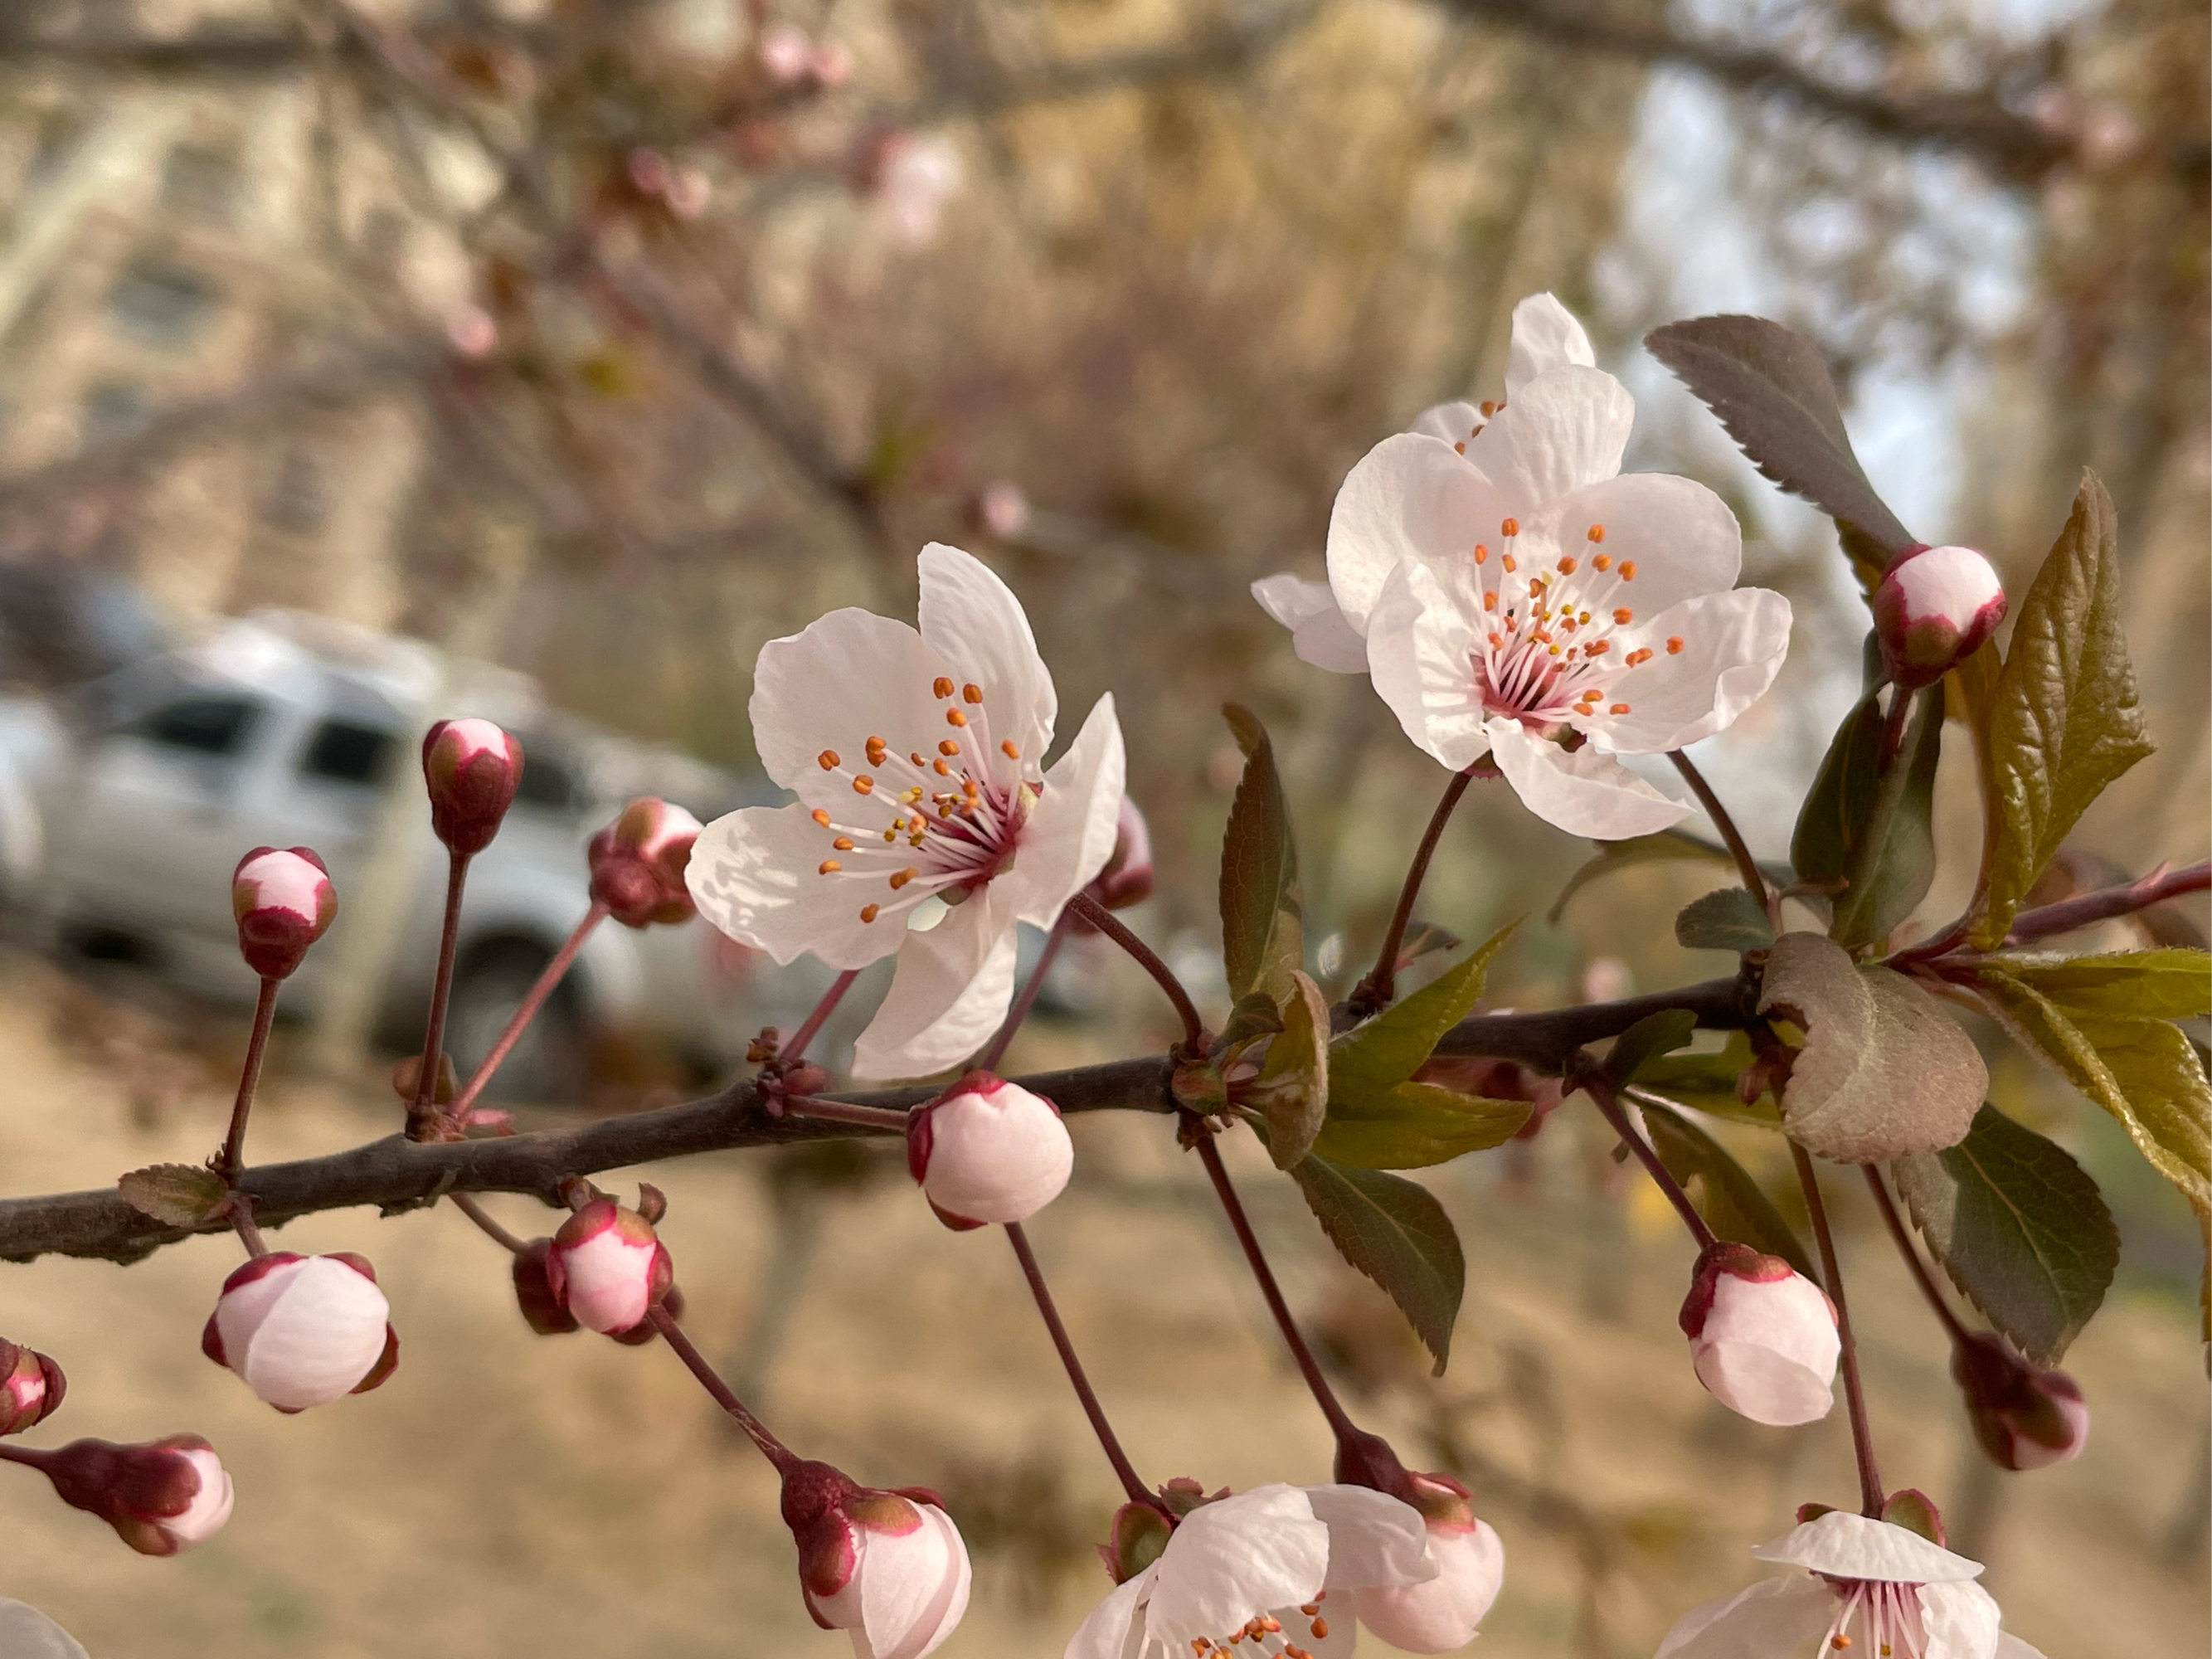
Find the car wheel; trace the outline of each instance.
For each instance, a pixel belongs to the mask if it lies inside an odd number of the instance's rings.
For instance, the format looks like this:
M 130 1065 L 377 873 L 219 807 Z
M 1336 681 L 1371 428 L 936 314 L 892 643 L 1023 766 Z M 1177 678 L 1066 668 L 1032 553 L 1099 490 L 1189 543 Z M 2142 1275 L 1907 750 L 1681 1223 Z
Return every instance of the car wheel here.
M 507 1024 L 549 961 L 552 953 L 532 941 L 497 940 L 476 947 L 457 964 L 447 1018 L 447 1046 L 462 1078 L 471 1075 L 495 1043 Z M 506 1103 L 568 1103 L 579 1099 L 584 1081 L 583 1026 L 572 986 L 564 983 L 555 989 L 485 1090 L 485 1099 Z

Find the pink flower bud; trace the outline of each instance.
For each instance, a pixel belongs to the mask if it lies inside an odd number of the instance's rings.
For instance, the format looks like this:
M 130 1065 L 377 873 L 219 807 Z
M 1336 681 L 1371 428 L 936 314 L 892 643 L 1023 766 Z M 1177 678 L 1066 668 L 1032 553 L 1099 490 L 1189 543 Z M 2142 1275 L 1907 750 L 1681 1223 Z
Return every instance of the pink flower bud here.
M 524 756 L 520 743 L 489 720 L 469 718 L 438 722 L 425 734 L 422 757 L 435 834 L 453 852 L 466 855 L 479 852 L 492 841 L 514 795 L 523 771 Z
M 814 78 L 824 88 L 836 88 L 849 81 L 854 64 L 850 50 L 841 42 L 830 41 L 821 44 L 816 49 L 811 67 Z
M 1151 896 L 1155 885 L 1155 872 L 1146 820 L 1133 801 L 1124 794 L 1119 808 L 1115 846 L 1107 863 L 1085 890 L 1107 909 L 1120 909 L 1138 904 Z
M 1701 1382 L 1729 1407 L 1754 1421 L 1774 1425 L 1795 1425 L 1823 1418 L 1831 1408 L 1840 1345 L 1834 1310 L 1822 1290 L 1780 1260 L 1734 1242 L 1720 1241 L 1705 1249 L 1697 1265 L 1691 1290 L 1680 1314 L 1681 1328 L 1692 1341 L 1694 1368 Z
M 302 847 L 283 850 L 263 847 L 247 853 L 234 869 L 231 891 L 240 951 L 248 965 L 265 979 L 283 979 L 296 970 L 307 951 L 333 922 L 338 904 L 325 865 L 313 850 Z
M 936 1493 L 915 1487 L 890 1491 L 863 1488 L 828 1464 L 807 1461 L 785 1474 L 781 1509 L 797 1545 L 802 1594 L 810 1613 L 822 1628 L 849 1631 L 857 1659 L 923 1659 L 949 1636 L 964 1613 L 970 1589 L 970 1565 L 963 1541 Z
M 55 1361 L 44 1354 L 0 1338 L 0 1437 L 21 1432 L 52 1415 L 63 1401 L 66 1389 L 66 1378 Z
M 448 317 L 446 330 L 447 343 L 457 356 L 469 362 L 480 362 L 490 356 L 499 344 L 498 323 L 482 307 L 469 304 Z
M 1408 1490 L 1395 1493 L 1423 1515 L 1430 1554 L 1439 1569 L 1437 1577 L 1425 1582 L 1358 1589 L 1353 1596 L 1358 1620 L 1381 1640 L 1414 1654 L 1454 1652 L 1473 1640 L 1501 1587 L 1504 1564 L 1502 1543 L 1493 1528 L 1473 1514 L 1468 1487 L 1446 1474 L 1411 1474 Z
M 976 516 L 982 527 L 995 537 L 1004 539 L 1019 536 L 1028 525 L 1031 511 L 1025 494 L 1018 484 L 1001 479 L 985 486 L 976 501 Z
M 388 1378 L 398 1364 L 398 1340 L 389 1322 L 389 1305 L 367 1260 L 350 1252 L 307 1257 L 278 1251 L 248 1261 L 229 1276 L 203 1333 L 202 1349 L 210 1359 L 234 1370 L 262 1401 L 289 1414 L 374 1389 Z
M 526 1249 L 512 1256 L 512 1278 L 520 1312 L 532 1330 L 541 1335 L 569 1334 L 581 1328 L 553 1289 L 547 1265 L 553 1241 L 543 1237 L 530 1241 Z
M 805 31 L 789 22 L 778 22 L 763 32 L 757 44 L 757 52 L 762 68 L 771 81 L 781 85 L 793 84 L 806 76 L 813 69 L 815 48 Z
M 1026 1220 L 1060 1194 L 1073 1171 L 1073 1146 L 1052 1102 L 984 1071 L 970 1071 L 939 1098 L 909 1112 L 907 1125 L 909 1169 L 941 1220 L 956 1230 Z
M 65 1503 L 106 1520 L 130 1547 L 146 1555 L 171 1556 L 205 1540 L 225 1524 L 233 1507 L 233 1484 L 208 1441 L 196 1434 L 179 1434 L 148 1444 L 122 1445 L 94 1439 L 80 1440 L 40 1455 L 38 1462 Z
M 689 919 L 695 908 L 684 877 L 701 824 L 689 811 L 654 797 L 634 799 L 613 823 L 593 836 L 588 850 L 592 896 L 619 922 L 640 929 L 656 922 L 674 924 Z
M 1891 564 L 1870 602 L 1889 675 L 1901 689 L 1910 690 L 1932 684 L 1980 647 L 1995 632 L 2006 614 L 2007 599 L 1994 568 L 1980 552 L 1962 545 L 1911 548 Z
M 1963 1392 L 1974 1433 L 1990 1458 L 2002 1468 L 2022 1472 L 2067 1462 L 2078 1455 L 2086 1443 L 2091 1415 L 2081 1389 L 2067 1372 L 2035 1367 L 1993 1332 L 1970 1333 L 1954 1349 L 1952 1370 Z
M 546 1278 L 561 1304 L 582 1326 L 610 1335 L 625 1332 L 638 1325 L 672 1285 L 672 1263 L 651 1225 L 641 1214 L 600 1196 L 572 1214 L 554 1236 L 545 1262 Z

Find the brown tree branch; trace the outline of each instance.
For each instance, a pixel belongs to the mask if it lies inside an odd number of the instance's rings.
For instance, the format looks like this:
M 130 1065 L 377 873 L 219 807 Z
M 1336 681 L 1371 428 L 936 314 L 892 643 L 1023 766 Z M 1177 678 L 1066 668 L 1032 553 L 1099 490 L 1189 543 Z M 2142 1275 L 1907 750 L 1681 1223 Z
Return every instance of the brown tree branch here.
M 374 1205 L 388 1215 L 425 1206 L 450 1192 L 504 1191 L 534 1194 L 554 1207 L 564 1177 L 714 1151 L 890 1133 L 791 1114 L 770 1116 L 750 1079 L 702 1099 L 561 1130 L 453 1143 L 415 1143 L 396 1134 L 332 1155 L 248 1169 L 236 1181 L 264 1228 L 326 1210 Z M 1441 1055 L 1496 1055 L 1556 1070 L 1583 1045 L 1611 1037 L 1659 1008 L 1686 1007 L 1709 1029 L 1738 1029 L 1749 1018 L 1746 981 L 1726 978 L 1613 1003 L 1469 1018 L 1447 1034 L 1437 1050 Z M 132 1261 L 196 1231 L 222 1231 L 227 1219 L 190 1229 L 167 1225 L 137 1210 L 109 1189 L 0 1200 L 0 1259 L 28 1261 L 46 1254 Z M 1151 1055 L 1018 1079 L 1068 1112 L 1121 1109 L 1174 1113 L 1169 1059 Z M 917 1086 L 845 1095 L 854 1103 L 902 1110 L 933 1097 L 935 1088 Z

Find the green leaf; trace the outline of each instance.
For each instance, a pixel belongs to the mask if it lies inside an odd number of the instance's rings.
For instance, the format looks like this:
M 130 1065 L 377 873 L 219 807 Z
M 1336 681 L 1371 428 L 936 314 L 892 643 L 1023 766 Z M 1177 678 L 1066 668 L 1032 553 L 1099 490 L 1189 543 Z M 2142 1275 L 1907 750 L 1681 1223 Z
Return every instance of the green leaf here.
M 1273 999 L 1257 990 L 1239 998 L 1215 1042 L 1213 1052 L 1217 1058 L 1283 1030 L 1283 1016 Z
M 2123 1018 L 2059 1003 L 1994 963 L 1984 962 L 1978 973 L 1990 1006 L 2018 1037 L 2043 1054 L 2085 1095 L 2120 1122 L 2148 1162 L 2178 1187 L 2202 1217 L 2212 1217 L 2212 1093 L 2197 1052 L 2177 1027 L 2160 1019 Z
M 1170 1076 L 1170 1095 L 1180 1107 L 1200 1115 L 1211 1115 L 1222 1112 L 1230 1103 L 1225 1079 L 1219 1067 L 1208 1060 L 1194 1060 L 1178 1063 Z
M 1741 951 L 1765 948 L 1773 942 L 1774 933 L 1765 907 L 1747 890 L 1740 886 L 1717 890 L 1691 902 L 1677 915 L 1674 927 L 1677 941 L 1686 948 Z
M 2131 1018 L 2181 1019 L 2212 1015 L 2212 952 L 2185 947 L 2062 957 L 1998 955 L 1986 958 L 1985 964 L 2078 1013 Z
M 1649 862 L 1703 861 L 1733 867 L 1733 858 L 1727 849 L 1690 833 L 1672 829 L 1645 836 L 1600 843 L 1596 854 L 1576 871 L 1565 885 L 1546 917 L 1548 923 L 1556 926 L 1571 899 L 1583 887 L 1603 875 Z M 1760 868 L 1779 886 L 1787 886 L 1794 878 L 1788 866 L 1764 863 Z
M 1644 1107 L 1646 1129 L 1663 1164 L 1684 1188 L 1715 1235 L 1779 1257 L 1817 1283 L 1810 1260 L 1794 1232 L 1753 1177 L 1725 1148 L 1686 1117 L 1638 1091 L 1638 1103 Z
M 194 1227 L 208 1220 L 222 1209 L 228 1194 L 223 1180 L 206 1167 L 165 1163 L 131 1171 L 118 1179 L 119 1196 L 141 1212 L 170 1226 Z
M 1781 1127 L 1780 1112 L 1771 1098 L 1765 1096 L 1748 1106 L 1736 1094 L 1736 1079 L 1753 1060 L 1748 1037 L 1742 1032 L 1730 1033 L 1723 1048 L 1713 1053 L 1673 1054 L 1652 1060 L 1639 1072 L 1638 1086 L 1687 1103 L 1705 1113 L 1772 1130 Z
M 1491 1149 L 1510 1139 L 1526 1121 L 1534 1107 L 1527 1102 L 1492 1099 L 1427 1083 L 1407 1082 L 1379 1097 L 1367 1097 L 1356 1105 L 1335 1100 L 1311 1149 L 1332 1162 L 1373 1170 L 1400 1170 L 1434 1165 L 1469 1152 Z
M 1936 1000 L 1907 977 L 1885 967 L 1857 965 L 1842 947 L 1818 933 L 1791 932 L 1782 934 L 1767 957 L 1759 1012 L 1779 1012 L 1806 1032 L 1782 1095 L 1784 1127 L 1793 1139 L 1836 1163 L 1869 1163 L 1952 1146 L 1964 1138 L 1987 1092 L 1987 1071 L 1972 1041 Z
M 1267 732 L 1255 716 L 1237 705 L 1229 703 L 1223 711 L 1248 761 L 1232 803 L 1224 838 L 1219 889 L 1225 971 L 1231 994 L 1237 999 L 1257 988 L 1279 1004 L 1291 994 L 1290 972 L 1303 966 L 1302 901 L 1289 817 Z
M 1696 1016 L 1688 1010 L 1666 1008 L 1637 1021 L 1615 1038 L 1603 1062 L 1603 1070 L 1615 1090 L 1626 1085 L 1651 1062 L 1688 1044 L 1696 1031 Z
M 1834 902 L 1830 935 L 1848 947 L 1882 941 L 1911 915 L 1928 892 L 1936 870 L 1932 821 L 1933 793 L 1942 732 L 1942 691 L 1931 689 L 1921 696 L 1891 771 L 1878 781 L 1868 818 L 1850 838 L 1849 884 Z
M 1277 1168 L 1289 1170 L 1306 1156 L 1321 1128 L 1328 1103 L 1328 1007 L 1317 986 L 1303 971 L 1292 969 L 1293 995 L 1283 1005 L 1280 1032 L 1270 1042 L 1258 1077 L 1247 1087 L 1245 1099 L 1261 1112 L 1268 1129 L 1267 1141 Z
M 2085 477 L 2066 525 L 2019 609 L 2008 653 L 1999 676 L 1990 721 L 1990 775 L 1996 805 L 1996 829 L 1987 871 L 1986 909 L 1972 937 L 1984 950 L 2002 941 L 2024 896 L 2088 805 L 2115 780 L 2153 751 L 2144 725 L 2122 626 L 2114 511 L 2106 489 L 2093 473 Z
M 1853 451 L 1833 384 L 1817 344 L 1796 330 L 1757 317 L 1720 314 L 1669 324 L 1646 335 L 1645 346 L 1707 404 L 1764 476 L 1820 507 L 1839 522 L 1849 551 L 1855 539 L 1872 542 L 1887 562 L 1914 541 L 1869 483 Z
M 1910 1155 L 1892 1165 L 1898 1188 L 1933 1253 L 1958 1288 L 2033 1361 L 2053 1366 L 2100 1307 L 2120 1257 L 2118 1230 L 2095 1183 L 2069 1155 L 2049 1140 L 1985 1104 L 1964 1141 L 1942 1152 Z
M 1461 1245 L 1449 1218 L 1433 1194 L 1414 1182 L 1388 1173 L 1340 1165 L 1320 1156 L 1310 1155 L 1291 1171 L 1323 1231 L 1346 1261 L 1389 1294 L 1436 1359 L 1435 1373 L 1443 1374 L 1464 1287 L 1465 1267 Z
M 1427 986 L 1331 1042 L 1329 1065 L 1334 1097 L 1354 1103 L 1383 1095 L 1408 1079 L 1432 1053 L 1439 1038 L 1468 1013 L 1481 996 L 1489 963 L 1520 923 L 1516 921 L 1498 930 L 1468 957 Z
M 1875 789 L 1883 716 L 1876 693 L 1869 692 L 1847 714 L 1831 743 L 1802 805 L 1793 832 L 1790 860 L 1802 880 L 1833 880 L 1846 878 L 1850 872 L 1857 829 L 1870 814 Z

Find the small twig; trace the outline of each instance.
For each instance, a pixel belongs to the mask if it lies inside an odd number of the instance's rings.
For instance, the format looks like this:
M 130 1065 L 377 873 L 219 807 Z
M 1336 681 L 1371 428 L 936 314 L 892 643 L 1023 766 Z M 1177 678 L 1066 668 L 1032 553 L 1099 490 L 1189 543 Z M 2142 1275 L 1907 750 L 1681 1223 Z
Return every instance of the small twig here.
M 647 1316 L 670 1346 L 720 1407 L 734 1419 L 779 1474 L 787 1474 L 801 1461 L 741 1402 L 664 1307 L 656 1302 L 648 1310 Z
M 841 971 L 787 1042 L 778 1045 L 777 1062 L 787 1066 L 795 1064 L 859 975 L 858 969 Z
M 1425 872 L 1442 834 L 1474 775 L 1473 767 L 1454 773 L 1437 805 L 1404 878 L 1400 895 L 1372 969 L 1354 990 L 1349 1000 L 1353 1012 L 1363 1018 L 1380 1012 L 1393 1000 L 1397 959 Z
M 879 1107 L 811 1096 L 782 1096 L 784 1110 L 791 1115 L 881 1129 L 901 1135 L 905 1134 L 909 1114 L 904 1109 Z
M 489 1237 L 516 1255 L 529 1254 L 529 1244 L 497 1222 L 472 1194 L 457 1191 L 447 1194 L 450 1201 Z
M 1182 1048 L 1193 1054 L 1203 1049 L 1205 1036 L 1203 1022 L 1185 988 L 1163 959 L 1088 893 L 1079 893 L 1068 905 L 1126 951 L 1154 979 L 1176 1008 L 1184 1027 Z
M 1793 1139 L 1789 1144 L 1806 1200 L 1818 1249 L 1826 1291 L 1835 1311 L 1840 1342 L 1840 1358 L 1864 1515 L 1878 1517 L 1887 1498 L 1876 1465 L 1862 1377 L 1837 1255 L 1811 1156 Z
M 253 1216 L 252 1200 L 246 1194 L 234 1189 L 229 1194 L 227 1212 L 234 1228 L 250 1256 L 258 1259 L 270 1254 Z
M 1756 860 L 1734 820 L 1695 764 L 1682 750 L 1669 751 L 1668 758 L 1690 787 L 1722 837 L 1735 862 L 1743 885 L 1768 913 L 1771 921 L 1779 928 L 1779 901 L 1768 889 Z
M 591 933 L 609 913 L 605 906 L 595 902 L 572 931 L 522 1000 L 494 1045 L 447 1109 L 447 1115 L 457 1127 L 465 1125 L 467 1113 L 574 961 Z
M 428 1133 L 438 1114 L 433 1102 L 442 1057 L 447 1015 L 454 971 L 461 904 L 470 854 L 450 852 L 447 887 L 439 952 L 416 1096 L 409 1112 L 408 1133 L 414 1139 Z
M 276 1002 L 281 980 L 265 975 L 261 979 L 248 1047 L 246 1054 L 226 1140 L 216 1170 L 228 1187 L 234 1188 L 238 1175 L 243 1168 L 243 1154 L 247 1125 L 272 1025 Z
M 1624 1145 L 1632 1152 L 1656 1184 L 1677 1211 L 1702 1251 L 1716 1243 L 1717 1237 L 1646 1138 L 1637 1131 L 1601 1068 L 1591 1060 L 1576 1067 L 1567 1080 L 1569 1089 L 1586 1091 Z
M 1130 1501 L 1158 1507 L 1158 1500 L 1139 1477 L 1118 1440 L 1078 1357 L 1021 1225 L 1012 1222 L 1003 1228 L 1016 1254 L 1034 1299 L 1065 1370 L 1102 1448 Z

